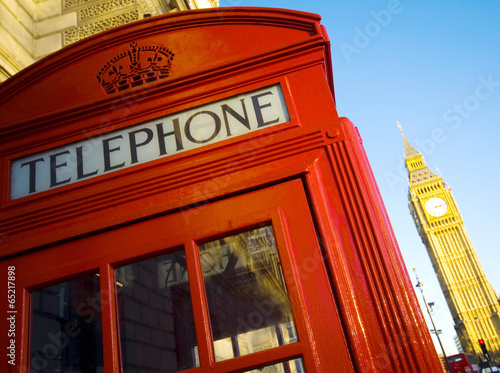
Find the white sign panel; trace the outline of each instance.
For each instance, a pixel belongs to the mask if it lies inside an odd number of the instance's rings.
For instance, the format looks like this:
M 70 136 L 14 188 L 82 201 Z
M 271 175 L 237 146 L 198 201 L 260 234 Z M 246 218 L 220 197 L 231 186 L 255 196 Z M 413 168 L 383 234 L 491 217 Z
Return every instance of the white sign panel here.
M 14 160 L 11 165 L 11 199 L 15 199 L 91 178 L 108 173 L 221 141 L 289 121 L 289 116 L 280 86 L 276 85 L 246 93 L 133 126 L 80 141 L 64 146 Z

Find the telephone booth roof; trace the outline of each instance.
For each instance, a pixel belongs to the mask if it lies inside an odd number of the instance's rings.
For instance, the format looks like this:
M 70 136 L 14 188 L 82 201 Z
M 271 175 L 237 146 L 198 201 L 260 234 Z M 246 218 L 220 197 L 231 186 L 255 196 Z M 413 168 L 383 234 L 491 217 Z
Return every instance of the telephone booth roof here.
M 159 95 L 171 97 L 181 91 L 189 91 L 200 94 L 197 88 L 202 86 L 207 94 L 208 86 L 220 90 L 222 79 L 228 78 L 242 81 L 233 75 L 249 72 L 263 66 L 283 64 L 282 69 L 287 69 L 287 61 L 291 56 L 316 45 L 325 48 L 323 65 L 333 95 L 333 80 L 328 37 L 320 21 L 320 15 L 283 9 L 253 8 L 219 8 L 172 13 L 151 17 L 103 32 L 74 43 L 35 63 L 0 85 L 0 115 L 2 119 L 1 132 L 6 135 L 23 133 L 33 130 L 37 131 L 59 125 L 61 120 L 95 115 L 101 111 L 107 112 L 125 95 L 141 95 L 148 100 Z M 155 52 L 165 60 L 171 57 L 171 67 L 157 80 L 130 87 L 112 87 L 110 76 L 123 65 L 124 59 L 133 58 L 134 48 L 144 55 Z M 54 117 L 58 117 L 58 123 L 51 122 Z M 166 104 L 173 104 L 171 99 Z

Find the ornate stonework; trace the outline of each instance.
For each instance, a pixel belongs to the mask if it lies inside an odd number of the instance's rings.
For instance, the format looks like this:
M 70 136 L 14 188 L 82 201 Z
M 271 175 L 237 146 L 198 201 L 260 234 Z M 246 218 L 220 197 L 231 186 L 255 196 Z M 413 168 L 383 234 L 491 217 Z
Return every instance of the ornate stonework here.
M 168 8 L 167 10 L 166 2 L 164 3 L 159 3 L 158 1 L 148 0 L 137 0 L 137 3 L 144 9 L 144 13 L 148 13 L 152 16 L 158 15 L 159 14 L 168 13 Z
M 139 19 L 139 10 L 134 10 L 129 12 L 122 14 L 109 18 L 101 20 L 97 22 L 84 25 L 70 30 L 64 31 L 64 44 L 65 46 L 77 41 L 95 34 L 99 32 L 131 22 Z
M 22 1 L 0 0 L 0 5 L 7 9 L 0 18 L 0 39 L 10 41 L 4 45 L 0 45 L 0 83 L 25 67 L 53 52 L 77 41 L 108 29 L 141 19 L 148 15 L 153 16 L 175 11 L 182 11 L 187 9 L 214 8 L 218 6 L 218 0 L 70 0 L 36 1 L 26 3 Z M 28 10 L 25 5 L 29 3 L 33 5 Z M 22 33 L 15 32 L 20 29 L 27 31 Z
M 89 0 L 64 0 L 63 3 L 63 9 L 68 9 L 72 7 L 85 4 L 85 3 L 89 3 Z
M 136 0 L 112 0 L 106 2 L 97 4 L 86 8 L 81 9 L 79 12 L 79 19 L 83 21 L 98 16 L 115 11 L 118 9 L 135 4 L 136 4 Z

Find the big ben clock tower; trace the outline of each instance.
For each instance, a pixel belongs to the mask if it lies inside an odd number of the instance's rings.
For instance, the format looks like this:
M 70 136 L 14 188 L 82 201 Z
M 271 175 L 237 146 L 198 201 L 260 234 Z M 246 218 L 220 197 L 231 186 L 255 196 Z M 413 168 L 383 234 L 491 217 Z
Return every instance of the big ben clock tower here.
M 484 354 L 478 340 L 483 339 L 492 358 L 500 359 L 500 306 L 494 291 L 487 279 L 465 228 L 462 218 L 451 191 L 441 176 L 435 174 L 428 167 L 421 153 L 415 150 L 405 137 L 399 125 L 404 141 L 406 167 L 409 173 L 409 207 L 420 237 L 425 245 L 454 321 L 456 331 L 464 351 L 468 353 Z

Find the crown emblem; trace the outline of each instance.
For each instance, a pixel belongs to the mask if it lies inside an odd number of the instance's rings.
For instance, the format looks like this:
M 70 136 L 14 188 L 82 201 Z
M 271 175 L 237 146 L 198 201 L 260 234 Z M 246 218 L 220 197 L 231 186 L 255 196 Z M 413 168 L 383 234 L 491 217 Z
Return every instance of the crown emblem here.
M 129 50 L 120 54 L 109 61 L 99 72 L 96 78 L 102 86 L 107 94 L 113 93 L 168 77 L 174 55 L 171 51 L 166 48 L 158 46 L 144 46 L 138 47 L 136 42 L 131 42 Z

